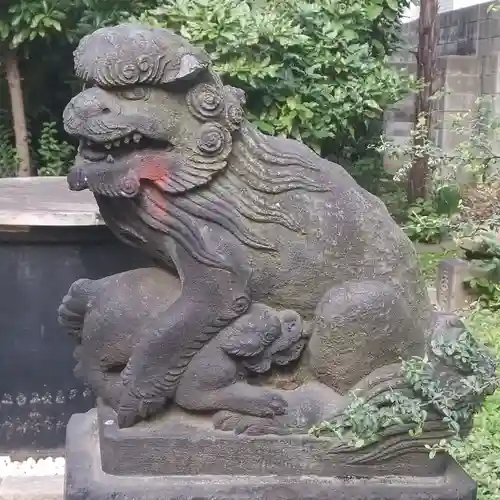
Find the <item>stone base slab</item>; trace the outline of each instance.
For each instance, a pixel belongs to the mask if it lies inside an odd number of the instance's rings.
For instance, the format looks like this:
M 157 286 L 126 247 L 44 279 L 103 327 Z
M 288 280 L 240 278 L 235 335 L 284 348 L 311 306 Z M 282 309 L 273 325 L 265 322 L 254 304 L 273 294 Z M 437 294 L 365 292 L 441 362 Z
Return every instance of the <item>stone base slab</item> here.
M 188 413 L 176 408 L 171 409 L 159 418 L 140 423 L 133 427 L 125 429 L 119 429 L 115 411 L 98 401 L 97 414 L 101 467 L 105 473 L 117 476 L 139 475 L 156 476 L 188 475 L 193 476 L 209 476 L 222 474 L 232 476 L 277 476 L 362 477 L 366 478 L 392 476 L 428 476 L 433 477 L 444 474 L 448 461 L 446 455 L 439 455 L 431 461 L 423 445 L 405 450 L 398 436 L 387 440 L 385 450 L 367 449 L 362 457 L 347 450 L 340 452 L 332 452 L 333 443 L 331 438 L 310 436 L 306 434 L 274 435 L 256 436 L 216 430 L 210 417 Z
M 450 462 L 444 475 L 436 477 L 404 477 L 388 476 L 368 479 L 351 477 L 289 476 L 272 475 L 250 476 L 220 475 L 120 476 L 107 474 L 102 471 L 99 441 L 99 432 L 96 411 L 74 415 L 69 422 L 67 430 L 65 494 L 65 500 L 231 500 L 412 500 L 476 500 L 476 485 L 455 462 Z

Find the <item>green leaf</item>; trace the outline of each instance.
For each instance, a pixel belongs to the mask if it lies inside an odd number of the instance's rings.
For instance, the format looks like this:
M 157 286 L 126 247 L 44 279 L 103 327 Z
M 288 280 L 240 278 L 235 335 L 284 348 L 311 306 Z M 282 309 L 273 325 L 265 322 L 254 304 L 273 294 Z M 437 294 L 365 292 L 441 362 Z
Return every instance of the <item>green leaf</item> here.
M 273 104 L 273 99 L 272 97 L 268 95 L 264 95 L 262 100 L 263 100 L 264 105 L 267 107 L 271 106 L 272 102 Z
M 45 27 L 51 28 L 51 27 L 58 31 L 62 31 L 62 27 L 59 21 L 56 20 L 48 17 L 46 17 L 43 19 L 43 23 Z
M 437 189 L 435 198 L 436 206 L 436 210 L 438 214 L 450 216 L 458 212 L 460 207 L 461 195 L 459 187 L 454 185 L 443 185 Z
M 190 34 L 186 27 L 183 25 L 182 27 L 181 25 L 180 32 L 181 36 L 182 36 L 187 39 L 190 40 L 191 38 Z
M 297 107 L 297 103 L 298 105 L 297 99 L 294 97 L 289 97 L 286 99 L 286 103 L 288 107 L 291 110 L 295 110 Z
M 11 25 L 15 27 L 16 27 L 22 22 L 20 21 L 24 21 L 23 16 L 24 18 L 23 13 L 22 13 L 13 18 L 12 22 L 11 20 Z
M 375 4 L 369 4 L 366 9 L 367 15 L 369 20 L 373 21 L 376 19 L 381 15 L 383 11 L 383 7 L 381 5 Z
M 341 34 L 344 39 L 349 42 L 357 38 L 357 35 L 355 31 L 351 29 L 344 29 Z
M 399 5 L 397 0 L 385 0 L 387 5 L 392 11 L 397 12 L 399 11 Z
M 1 40 L 5 40 L 9 37 L 10 31 L 8 24 L 4 23 L 0 23 L 0 38 Z
M 45 14 L 37 14 L 32 20 L 30 24 L 30 26 L 32 29 L 37 27 L 42 19 L 45 17 Z
M 366 106 L 367 106 L 373 109 L 375 109 L 381 111 L 381 109 L 379 105 L 376 101 L 372 99 L 369 99 L 365 102 Z
M 396 10 L 385 10 L 384 14 L 388 21 L 396 21 L 398 13 Z
M 25 33 L 23 30 L 15 35 L 14 36 L 11 41 L 11 46 L 14 48 L 16 48 L 22 44 L 26 39 Z

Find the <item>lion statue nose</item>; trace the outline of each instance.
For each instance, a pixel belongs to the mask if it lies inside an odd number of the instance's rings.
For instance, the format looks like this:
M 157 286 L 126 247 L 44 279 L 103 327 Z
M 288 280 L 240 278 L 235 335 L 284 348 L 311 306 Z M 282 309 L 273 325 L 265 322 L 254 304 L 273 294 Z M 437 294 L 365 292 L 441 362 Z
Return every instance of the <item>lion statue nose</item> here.
M 81 133 L 80 128 L 87 120 L 99 117 L 110 111 L 110 96 L 102 89 L 96 87 L 92 87 L 81 92 L 71 99 L 63 113 L 63 118 L 65 130 L 72 135 Z

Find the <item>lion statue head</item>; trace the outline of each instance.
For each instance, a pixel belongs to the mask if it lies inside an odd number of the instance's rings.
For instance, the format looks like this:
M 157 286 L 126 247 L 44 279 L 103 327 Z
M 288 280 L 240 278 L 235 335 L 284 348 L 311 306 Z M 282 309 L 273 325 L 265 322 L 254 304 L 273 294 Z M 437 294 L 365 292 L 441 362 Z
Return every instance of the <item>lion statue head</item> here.
M 80 141 L 75 164 L 67 177 L 71 190 L 89 189 L 94 193 L 108 226 L 140 244 L 149 238 L 143 234 L 146 228 L 166 233 L 184 247 L 199 261 L 224 267 L 224 256 L 215 256 L 207 247 L 195 221 L 210 221 L 228 231 L 246 245 L 273 251 L 273 244 L 253 229 L 254 223 L 271 222 L 298 231 L 298 224 L 290 212 L 274 203 L 273 196 L 296 188 L 318 191 L 325 190 L 310 151 L 304 147 L 297 151 L 285 151 L 273 145 L 268 138 L 253 128 L 244 118 L 245 95 L 243 91 L 223 84 L 211 67 L 208 55 L 169 30 L 133 24 L 125 24 L 100 29 L 82 39 L 75 53 L 75 71 L 86 87 L 68 103 L 63 116 L 66 131 Z M 129 199 L 134 205 L 128 208 L 123 199 Z M 137 215 L 141 222 L 132 222 Z
M 243 117 L 244 94 L 235 89 L 223 86 L 218 78 L 209 68 L 209 57 L 175 34 L 163 29 L 145 28 L 127 24 L 112 28 L 103 28 L 83 38 L 75 53 L 75 67 L 77 76 L 88 86 L 69 103 L 64 113 L 64 121 L 67 132 L 80 139 L 79 157 L 82 161 L 80 167 L 73 170 L 72 187 L 76 189 L 90 188 L 94 193 L 110 196 L 132 197 L 137 195 L 141 180 L 156 182 L 166 193 L 179 193 L 205 184 L 219 171 L 225 167 L 232 145 L 232 133 L 240 127 Z

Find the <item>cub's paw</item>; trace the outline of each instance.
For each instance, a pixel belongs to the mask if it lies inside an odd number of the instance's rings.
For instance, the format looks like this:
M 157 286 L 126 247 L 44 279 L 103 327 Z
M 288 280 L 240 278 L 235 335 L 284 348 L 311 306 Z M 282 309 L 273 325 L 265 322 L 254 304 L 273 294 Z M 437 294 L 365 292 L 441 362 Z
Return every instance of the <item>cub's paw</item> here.
M 285 415 L 288 405 L 287 401 L 279 394 L 274 392 L 265 392 L 253 401 L 252 410 L 252 415 L 260 417 L 272 417 L 276 415 Z
M 216 429 L 236 433 L 234 434 L 257 435 L 276 434 L 281 435 L 289 433 L 286 428 L 283 427 L 273 419 L 269 418 L 263 418 L 225 411 L 221 411 L 214 415 L 213 420 L 215 430 Z

